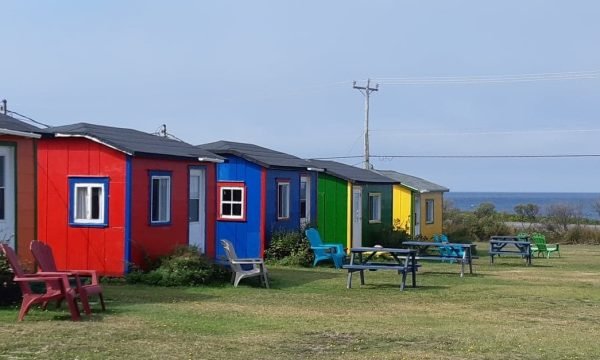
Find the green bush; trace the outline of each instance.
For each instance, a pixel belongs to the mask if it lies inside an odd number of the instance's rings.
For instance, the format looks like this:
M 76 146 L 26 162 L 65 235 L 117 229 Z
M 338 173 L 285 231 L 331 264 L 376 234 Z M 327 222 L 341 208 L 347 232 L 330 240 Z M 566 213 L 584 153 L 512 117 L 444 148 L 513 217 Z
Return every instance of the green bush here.
M 265 256 L 266 260 L 282 265 L 291 266 L 302 266 L 307 267 L 311 265 L 314 259 L 312 251 L 310 249 L 310 244 L 302 231 L 281 231 L 273 234 L 269 246 L 265 252 Z
M 2 306 L 11 305 L 16 303 L 20 300 L 21 296 L 21 292 L 19 286 L 13 281 L 14 275 L 11 270 L 5 257 L 1 252 L 0 254 L 0 305 Z
M 211 260 L 200 254 L 198 248 L 194 247 L 179 247 L 171 255 L 161 258 L 157 268 L 147 272 L 137 269 L 132 269 L 126 276 L 127 283 L 142 283 L 150 285 L 163 286 L 196 286 L 201 285 L 227 282 L 230 277 L 230 272 L 225 268 L 212 262 Z
M 511 233 L 511 229 L 504 222 L 503 214 L 497 212 L 494 205 L 490 203 L 482 203 L 479 207 L 472 212 L 462 212 L 448 206 L 444 208 L 444 231 L 452 241 L 487 241 L 493 235 L 507 235 Z

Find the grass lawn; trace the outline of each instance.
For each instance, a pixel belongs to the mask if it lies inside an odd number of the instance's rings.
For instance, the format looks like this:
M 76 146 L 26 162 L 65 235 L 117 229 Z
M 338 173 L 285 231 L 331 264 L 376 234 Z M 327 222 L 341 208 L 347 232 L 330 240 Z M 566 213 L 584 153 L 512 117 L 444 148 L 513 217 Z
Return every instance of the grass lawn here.
M 390 271 L 369 272 L 365 274 L 367 285 L 361 288 L 356 275 L 353 289 L 346 289 L 346 272 L 322 266 L 315 269 L 270 267 L 272 290 L 260 288 L 257 279 L 244 279 L 239 287 L 163 288 L 114 284 L 104 284 L 108 310 L 104 313 L 95 312 L 91 319 L 76 323 L 69 321 L 67 310 L 32 310 L 23 323 L 16 322 L 18 308 L 0 308 L 0 359 L 36 358 L 43 359 L 345 359 L 600 359 L 600 246 L 561 246 L 562 258 L 534 259 L 532 267 L 526 267 L 519 257 L 502 257 L 491 267 L 485 254 L 488 244 L 478 244 L 481 259 L 475 260 L 475 274 L 460 278 L 458 264 L 424 263 L 417 276 L 417 289 L 408 286 L 404 292 L 398 290 L 399 276 Z

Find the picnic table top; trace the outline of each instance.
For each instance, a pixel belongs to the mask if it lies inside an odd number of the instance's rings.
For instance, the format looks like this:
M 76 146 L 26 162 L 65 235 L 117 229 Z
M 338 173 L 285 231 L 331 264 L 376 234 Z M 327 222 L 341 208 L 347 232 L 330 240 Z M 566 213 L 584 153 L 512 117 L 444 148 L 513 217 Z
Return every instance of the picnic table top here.
M 455 243 L 445 242 L 447 243 L 440 242 L 418 241 L 406 241 L 402 243 L 404 244 L 402 245 L 414 246 L 454 246 L 466 248 L 472 247 L 476 247 L 476 244 L 460 243 Z
M 387 252 L 392 253 L 409 254 L 414 253 L 417 251 L 410 249 L 397 248 L 375 247 L 354 247 L 349 250 L 352 252 L 358 253 L 365 252 Z

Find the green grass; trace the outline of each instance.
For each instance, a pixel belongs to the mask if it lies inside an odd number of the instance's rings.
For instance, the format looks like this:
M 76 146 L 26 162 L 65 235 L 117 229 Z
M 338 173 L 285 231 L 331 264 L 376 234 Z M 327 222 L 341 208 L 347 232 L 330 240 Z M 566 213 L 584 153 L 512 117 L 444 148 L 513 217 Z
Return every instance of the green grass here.
M 76 323 L 70 322 L 66 309 L 32 310 L 23 323 L 16 322 L 17 308 L 0 308 L 0 359 L 40 358 L 54 359 L 323 359 L 600 359 L 599 325 L 600 321 L 600 246 L 561 246 L 562 258 L 534 259 L 533 267 L 526 267 L 519 257 L 502 257 L 492 266 L 482 250 L 475 264 L 476 274 L 460 279 L 458 264 L 424 263 L 418 274 L 416 289 L 409 287 L 402 293 L 398 288 L 399 276 L 390 271 L 366 272 L 366 285 L 361 288 L 356 277 L 354 289 L 345 289 L 346 275 L 345 271 L 324 267 L 313 269 L 271 267 L 272 290 L 260 288 L 256 279 L 243 280 L 240 287 L 163 288 L 114 284 L 105 284 L 108 312 L 95 312 L 91 319 Z M 477 244 L 480 250 L 486 249 L 486 244 Z

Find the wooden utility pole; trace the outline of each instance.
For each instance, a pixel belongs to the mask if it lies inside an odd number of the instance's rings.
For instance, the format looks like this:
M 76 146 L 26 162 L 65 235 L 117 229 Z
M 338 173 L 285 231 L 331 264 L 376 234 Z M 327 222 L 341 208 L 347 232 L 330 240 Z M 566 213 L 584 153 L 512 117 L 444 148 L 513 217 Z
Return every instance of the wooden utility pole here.
M 365 122 L 364 145 L 364 163 L 365 169 L 371 169 L 369 157 L 369 105 L 370 93 L 374 91 L 378 91 L 378 84 L 375 84 L 374 88 L 370 86 L 370 79 L 367 79 L 366 86 L 362 87 L 356 85 L 356 81 L 353 82 L 353 88 L 359 90 L 365 97 Z

